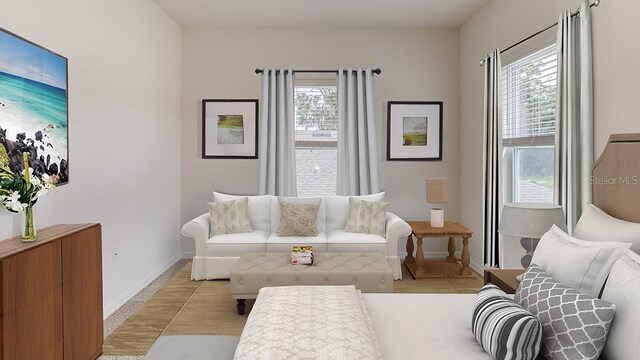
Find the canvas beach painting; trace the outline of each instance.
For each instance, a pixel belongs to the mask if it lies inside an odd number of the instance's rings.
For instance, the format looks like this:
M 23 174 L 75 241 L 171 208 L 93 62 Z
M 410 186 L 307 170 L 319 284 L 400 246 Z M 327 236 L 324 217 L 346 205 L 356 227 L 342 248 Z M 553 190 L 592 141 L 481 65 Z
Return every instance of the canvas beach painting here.
M 19 174 L 23 172 L 23 151 L 28 153 L 29 163 L 34 175 L 40 177 L 44 174 L 54 177 L 59 185 L 69 182 L 68 132 L 67 59 L 5 30 L 0 28 L 0 166 L 7 168 L 14 173 Z
M 427 146 L 427 137 L 428 117 L 419 117 L 407 116 L 403 118 L 403 146 Z

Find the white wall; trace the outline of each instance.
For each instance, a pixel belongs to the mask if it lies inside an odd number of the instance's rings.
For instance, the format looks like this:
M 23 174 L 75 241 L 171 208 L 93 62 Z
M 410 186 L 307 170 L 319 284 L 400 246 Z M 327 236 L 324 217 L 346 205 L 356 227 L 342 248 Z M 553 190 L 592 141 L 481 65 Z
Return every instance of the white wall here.
M 36 221 L 38 227 L 61 223 L 100 222 L 103 227 L 104 316 L 115 309 L 179 257 L 180 199 L 180 58 L 181 28 L 151 1 L 107 0 L 82 1 L 78 0 L 38 1 L 3 0 L 0 15 L 0 26 L 69 58 L 69 99 L 70 183 L 59 188 L 58 192 L 41 199 L 36 206 Z M 20 218 L 3 210 L 0 214 L 0 239 L 18 235 Z M 112 263 L 112 248 L 119 248 L 119 261 Z
M 461 220 L 473 230 L 475 235 L 471 245 L 472 261 L 478 264 L 482 261 L 482 177 L 483 71 L 478 62 L 489 52 L 497 47 L 504 48 L 537 31 L 557 21 L 560 12 L 567 8 L 578 9 L 580 0 L 551 0 L 537 1 L 515 0 L 492 0 L 460 29 L 460 76 L 461 112 L 460 137 L 461 149 L 460 174 Z M 640 3 L 636 0 L 603 1 L 592 13 L 593 31 L 595 106 L 595 157 L 599 155 L 605 146 L 609 133 L 640 132 L 640 107 L 638 84 L 640 69 L 637 65 L 640 54 L 640 25 L 635 14 L 640 13 Z M 517 264 L 519 259 L 507 259 L 509 264 Z
M 387 200 L 391 202 L 391 210 L 406 219 L 427 219 L 428 206 L 425 202 L 425 179 L 429 176 L 450 178 L 450 202 L 446 207 L 448 219 L 456 219 L 458 215 L 459 143 L 458 113 L 459 35 L 457 29 L 379 28 L 374 29 L 314 28 L 183 28 L 182 57 L 182 221 L 185 222 L 207 211 L 206 202 L 212 199 L 211 190 L 241 194 L 256 194 L 258 185 L 259 160 L 223 160 L 201 159 L 201 99 L 206 98 L 260 98 L 260 77 L 254 73 L 254 68 L 285 67 L 304 69 L 335 69 L 339 67 L 380 67 L 383 73 L 375 78 L 375 97 L 378 122 L 379 155 L 382 188 L 387 190 Z M 390 100 L 444 100 L 444 149 L 442 162 L 386 162 L 386 102 Z M 193 241 L 185 238 L 182 243 L 184 256 L 192 256 L 194 249 Z M 429 243 L 427 250 L 445 250 L 444 241 Z

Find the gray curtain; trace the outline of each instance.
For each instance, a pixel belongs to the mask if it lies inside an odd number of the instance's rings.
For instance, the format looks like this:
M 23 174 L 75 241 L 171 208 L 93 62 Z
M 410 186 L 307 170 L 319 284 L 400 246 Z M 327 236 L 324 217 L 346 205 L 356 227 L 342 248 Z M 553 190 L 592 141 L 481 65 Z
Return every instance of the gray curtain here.
M 337 83 L 338 104 L 337 191 L 338 195 L 362 195 L 380 192 L 378 164 L 378 154 L 376 130 L 376 122 L 374 110 L 373 81 L 373 75 L 370 69 L 345 70 L 339 68 Z
M 294 85 L 294 76 L 291 69 L 265 69 L 262 75 L 262 96 L 260 110 L 259 141 L 260 176 L 259 181 L 259 193 L 263 195 L 296 196 L 295 138 Z
M 559 17 L 557 42 L 558 56 L 558 87 L 556 126 L 556 190 L 556 202 L 564 207 L 569 232 L 571 232 L 582 212 L 584 205 L 591 201 L 591 193 L 590 178 L 593 159 L 593 96 L 592 49 L 590 8 L 588 0 L 584 0 L 581 5 L 579 15 L 572 17 L 571 10 L 564 11 Z
M 501 163 L 502 159 L 502 125 L 500 113 L 501 85 L 501 61 L 500 50 L 497 49 L 487 56 L 484 65 L 485 74 L 484 81 L 484 129 L 483 152 L 483 195 L 484 207 L 483 211 L 484 261 L 485 265 L 491 267 L 499 267 L 499 238 L 498 228 L 503 199 L 501 194 L 500 181 L 502 177 Z

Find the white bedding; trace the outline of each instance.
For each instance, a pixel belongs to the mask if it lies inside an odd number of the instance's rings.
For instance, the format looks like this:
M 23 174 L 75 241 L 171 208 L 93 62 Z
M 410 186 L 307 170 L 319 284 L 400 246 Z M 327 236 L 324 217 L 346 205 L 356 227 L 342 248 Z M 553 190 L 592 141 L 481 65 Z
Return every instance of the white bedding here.
M 276 287 L 262 288 L 248 319 L 233 359 L 267 359 L 271 360 L 290 359 L 382 359 L 380 348 L 376 338 L 360 292 L 352 286 L 296 286 L 292 287 Z
M 474 337 L 471 330 L 471 319 L 475 294 L 364 294 L 362 295 L 385 360 L 431 359 L 492 360 L 491 356 L 485 353 Z

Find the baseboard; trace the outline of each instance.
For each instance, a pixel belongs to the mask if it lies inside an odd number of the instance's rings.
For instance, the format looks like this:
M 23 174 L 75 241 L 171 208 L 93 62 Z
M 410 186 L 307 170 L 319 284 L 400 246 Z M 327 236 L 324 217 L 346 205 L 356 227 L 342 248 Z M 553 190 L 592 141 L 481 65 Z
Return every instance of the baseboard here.
M 181 254 L 181 258 L 184 259 L 193 259 L 193 258 L 195 255 L 195 251 L 190 251 L 188 252 L 182 252 Z
M 116 299 L 109 304 L 103 306 L 103 318 L 105 319 L 128 301 L 148 285 L 155 279 L 167 270 L 177 262 L 181 258 L 180 254 L 176 254 L 176 255 L 172 257 L 160 267 L 160 269 L 152 273 L 141 280 L 132 287 L 126 292 Z
M 480 276 L 484 276 L 484 266 L 479 265 L 475 262 L 472 259 L 470 262 L 470 268 L 480 275 Z

